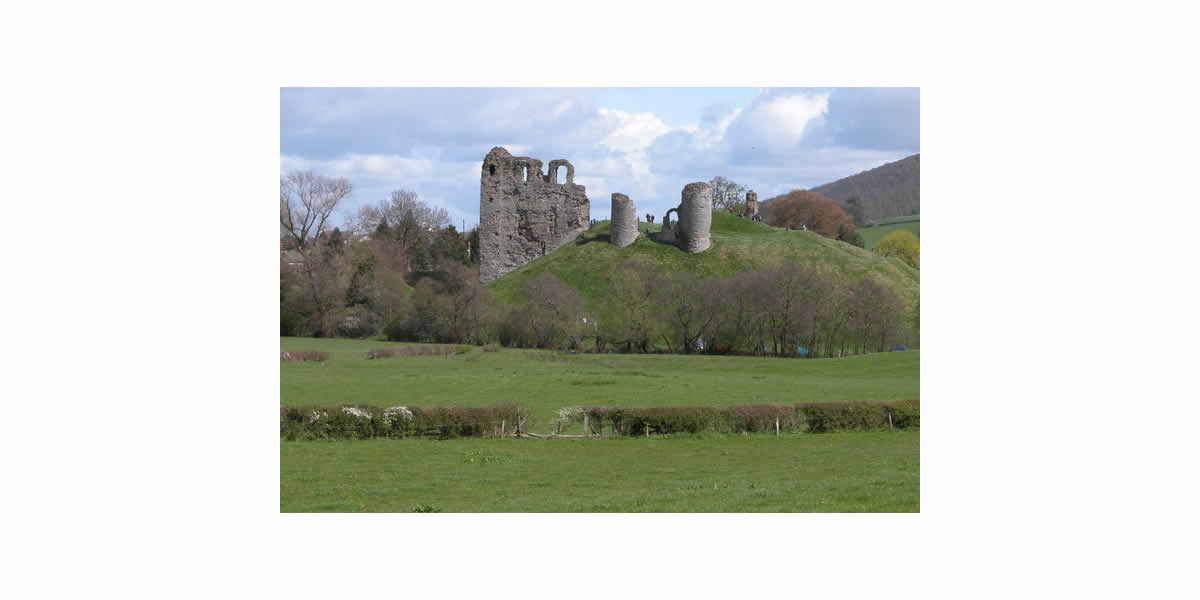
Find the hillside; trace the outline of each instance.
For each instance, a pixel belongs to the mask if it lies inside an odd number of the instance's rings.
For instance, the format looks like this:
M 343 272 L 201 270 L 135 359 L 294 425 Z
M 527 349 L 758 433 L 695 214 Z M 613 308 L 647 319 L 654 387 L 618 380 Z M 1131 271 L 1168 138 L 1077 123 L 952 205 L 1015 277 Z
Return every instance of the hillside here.
M 885 218 L 920 214 L 920 155 L 917 154 L 811 189 L 844 205 L 849 198 L 856 197 L 863 208 L 865 221 L 870 222 Z
M 912 319 L 919 299 L 919 272 L 896 258 L 882 259 L 863 249 L 810 232 L 777 229 L 720 211 L 714 211 L 712 225 L 712 248 L 700 254 L 688 254 L 673 246 L 653 242 L 643 236 L 627 248 L 619 249 L 608 243 L 608 221 L 600 221 L 573 243 L 523 266 L 487 285 L 500 300 L 510 302 L 526 282 L 547 270 L 578 290 L 589 300 L 603 293 L 602 277 L 612 266 L 630 258 L 660 264 L 670 271 L 691 271 L 701 277 L 726 276 L 741 271 L 778 263 L 788 259 L 802 261 L 826 271 L 845 274 L 852 278 L 870 276 L 893 290 L 904 302 Z

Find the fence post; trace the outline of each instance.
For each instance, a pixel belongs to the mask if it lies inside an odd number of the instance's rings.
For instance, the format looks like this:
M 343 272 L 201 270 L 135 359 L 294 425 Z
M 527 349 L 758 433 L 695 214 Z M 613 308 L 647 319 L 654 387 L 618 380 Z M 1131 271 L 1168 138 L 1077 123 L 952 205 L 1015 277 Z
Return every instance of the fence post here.
M 892 416 L 890 410 L 890 409 L 887 411 L 889 424 L 889 429 L 894 429 L 892 420 Z
M 588 424 L 588 416 L 586 412 L 584 412 L 584 431 L 585 435 L 591 434 L 590 433 L 590 432 Z
M 780 434 L 780 424 L 778 416 L 775 420 L 776 435 L 779 436 Z
M 505 425 L 505 420 L 502 419 L 501 428 L 501 437 L 504 437 Z

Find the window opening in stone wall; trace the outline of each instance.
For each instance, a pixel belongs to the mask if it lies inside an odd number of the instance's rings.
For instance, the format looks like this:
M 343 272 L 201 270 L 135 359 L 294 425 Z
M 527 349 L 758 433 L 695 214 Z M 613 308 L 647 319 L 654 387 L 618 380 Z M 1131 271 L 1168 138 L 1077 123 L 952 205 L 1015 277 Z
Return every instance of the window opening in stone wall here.
M 556 168 L 555 173 L 555 183 L 560 184 L 565 184 L 566 182 L 567 170 L 566 166 L 561 165 Z
M 522 180 L 527 182 L 528 180 L 528 167 L 523 166 L 522 169 Z
M 495 165 L 493 164 L 489 166 L 489 174 L 493 176 L 495 175 Z

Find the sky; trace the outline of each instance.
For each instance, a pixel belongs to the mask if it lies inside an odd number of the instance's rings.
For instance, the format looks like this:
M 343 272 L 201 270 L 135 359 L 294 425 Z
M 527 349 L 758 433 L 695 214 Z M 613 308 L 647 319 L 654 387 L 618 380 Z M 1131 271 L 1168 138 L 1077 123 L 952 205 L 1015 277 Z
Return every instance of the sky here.
M 762 200 L 796 189 L 815 187 L 920 152 L 919 88 L 280 88 L 280 174 L 309 168 L 317 174 L 348 177 L 355 189 L 334 214 L 335 225 L 363 205 L 380 203 L 395 189 L 415 190 L 426 203 L 447 209 L 455 226 L 473 227 L 477 222 L 482 159 L 493 146 L 502 146 L 515 156 L 529 156 L 544 163 L 564 157 L 575 166 L 575 182 L 586 187 L 593 219 L 608 219 L 612 192 L 628 194 L 641 216 L 648 212 L 659 216 L 679 203 L 683 185 L 720 176 L 752 188 Z

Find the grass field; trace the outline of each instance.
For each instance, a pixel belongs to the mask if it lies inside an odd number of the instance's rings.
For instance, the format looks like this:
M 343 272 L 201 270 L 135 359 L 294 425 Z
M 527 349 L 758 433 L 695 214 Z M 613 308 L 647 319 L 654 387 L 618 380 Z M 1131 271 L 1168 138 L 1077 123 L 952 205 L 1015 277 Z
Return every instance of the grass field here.
M 731 436 L 693 436 L 611 439 L 548 439 L 377 440 L 322 442 L 281 442 L 280 512 L 408 512 L 422 504 L 443 512 L 919 512 L 919 431 L 886 432 Z
M 904 230 L 909 231 L 920 237 L 920 225 L 919 216 L 913 216 L 909 217 L 898 217 L 890 219 L 881 220 L 875 227 L 866 227 L 858 229 L 863 239 L 864 243 L 866 249 L 872 249 L 876 247 L 880 239 L 889 233 L 899 230 Z
M 544 431 L 557 408 L 582 405 L 673 406 L 719 405 L 769 402 L 788 403 L 822 401 L 888 401 L 919 397 L 920 351 L 859 355 L 836 359 L 792 359 L 728 356 L 691 356 L 664 354 L 573 354 L 550 351 L 507 349 L 487 353 L 476 347 L 467 353 L 448 357 L 416 356 L 369 360 L 364 357 L 367 349 L 397 344 L 383 341 L 337 339 L 281 338 L 281 350 L 322 350 L 332 353 L 329 362 L 281 362 L 280 402 L 285 405 L 358 403 L 382 406 L 484 405 L 511 401 L 534 409 L 534 431 Z

